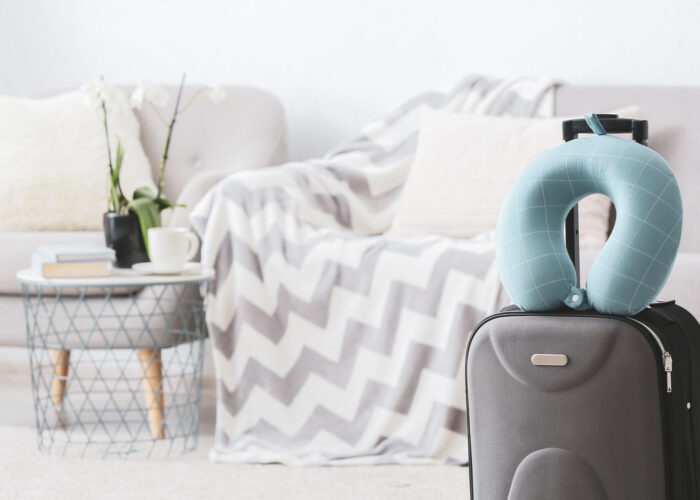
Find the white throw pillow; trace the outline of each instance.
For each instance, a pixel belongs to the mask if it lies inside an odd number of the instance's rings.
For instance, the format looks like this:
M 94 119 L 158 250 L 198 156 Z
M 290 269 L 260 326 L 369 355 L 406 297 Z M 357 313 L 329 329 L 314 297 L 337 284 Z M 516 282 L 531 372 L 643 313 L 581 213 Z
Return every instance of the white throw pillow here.
M 85 230 L 99 230 L 102 226 L 102 214 L 106 211 L 108 187 L 108 161 L 105 135 L 100 112 L 86 103 L 84 94 L 78 90 L 40 99 L 0 96 L 0 231 Z M 112 152 L 116 149 L 117 136 L 121 140 L 125 153 L 120 183 L 126 196 L 130 199 L 134 189 L 142 186 L 149 186 L 155 189 L 148 161 L 140 142 L 139 122 L 129 107 L 126 95 L 115 88 L 115 100 L 108 113 Z
M 395 235 L 416 235 L 437 234 L 455 238 L 470 237 L 495 230 L 501 204 L 509 188 L 523 167 L 541 152 L 562 143 L 562 122 L 567 117 L 547 118 L 521 118 L 463 114 L 434 110 L 425 110 L 422 115 L 416 154 L 399 202 L 395 218 L 389 233 Z M 580 247 L 601 248 L 606 241 L 609 221 L 610 199 L 602 195 L 594 195 L 586 198 L 579 204 Z M 635 118 L 638 114 L 638 108 L 630 107 L 613 112 L 621 116 Z

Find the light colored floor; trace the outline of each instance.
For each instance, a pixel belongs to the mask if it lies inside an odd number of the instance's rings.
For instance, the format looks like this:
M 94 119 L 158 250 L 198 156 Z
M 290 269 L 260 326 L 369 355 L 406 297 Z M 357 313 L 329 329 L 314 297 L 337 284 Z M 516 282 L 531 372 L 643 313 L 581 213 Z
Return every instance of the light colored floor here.
M 446 466 L 393 466 L 302 468 L 273 465 L 262 466 L 215 464 L 208 461 L 208 451 L 213 443 L 214 415 L 214 390 L 212 382 L 204 383 L 199 446 L 195 452 L 167 459 L 91 460 L 50 456 L 37 451 L 26 350 L 0 347 L 0 499 L 113 499 L 117 500 L 142 499 L 255 499 L 354 500 L 361 499 L 412 500 L 468 497 L 468 474 L 465 468 Z

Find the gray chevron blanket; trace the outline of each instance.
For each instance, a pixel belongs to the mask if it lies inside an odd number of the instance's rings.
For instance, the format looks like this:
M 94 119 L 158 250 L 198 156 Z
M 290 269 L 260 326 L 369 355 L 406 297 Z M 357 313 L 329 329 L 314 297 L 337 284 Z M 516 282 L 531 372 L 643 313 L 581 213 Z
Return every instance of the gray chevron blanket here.
M 448 93 L 427 93 L 410 100 L 386 117 L 366 127 L 358 136 L 320 159 L 234 174 L 217 185 L 194 210 L 190 218 L 202 241 L 202 262 L 216 269 L 217 276 L 207 295 L 207 321 L 213 344 L 218 387 L 216 444 L 211 458 L 223 461 L 299 464 L 468 462 L 463 358 L 469 333 L 479 320 L 502 305 L 503 297 L 495 270 L 493 242 L 489 235 L 470 240 L 394 237 L 382 235 L 390 227 L 401 188 L 408 173 L 416 143 L 420 110 L 426 107 L 481 114 L 530 116 L 551 114 L 552 84 L 547 80 L 494 80 L 472 75 Z

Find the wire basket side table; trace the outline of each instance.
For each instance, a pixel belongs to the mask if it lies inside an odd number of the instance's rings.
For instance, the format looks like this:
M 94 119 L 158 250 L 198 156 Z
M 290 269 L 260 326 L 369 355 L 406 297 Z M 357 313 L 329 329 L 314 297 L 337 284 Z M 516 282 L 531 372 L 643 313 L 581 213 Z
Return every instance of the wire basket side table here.
M 206 334 L 204 301 L 200 289 L 215 277 L 212 269 L 202 268 L 195 273 L 172 276 L 142 276 L 129 271 L 121 271 L 109 278 L 74 279 L 44 279 L 25 269 L 16 275 L 22 286 L 37 432 L 38 447 L 45 452 L 84 457 L 98 455 L 103 457 L 164 456 L 174 451 L 188 452 L 197 447 L 204 341 Z

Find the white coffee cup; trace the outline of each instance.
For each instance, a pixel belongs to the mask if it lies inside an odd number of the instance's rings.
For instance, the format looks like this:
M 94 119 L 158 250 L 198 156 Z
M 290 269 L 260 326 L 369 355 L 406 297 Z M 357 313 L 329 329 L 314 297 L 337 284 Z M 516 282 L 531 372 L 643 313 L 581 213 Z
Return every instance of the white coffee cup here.
M 149 256 L 154 267 L 160 270 L 175 271 L 181 270 L 186 262 L 190 260 L 196 255 L 199 245 L 198 237 L 192 232 L 183 228 L 168 228 L 159 227 L 148 229 Z

